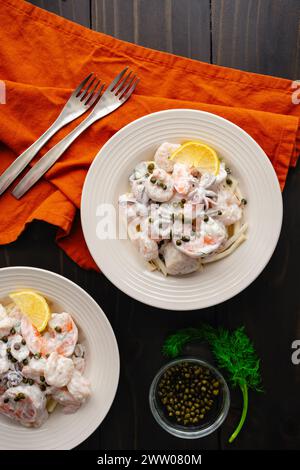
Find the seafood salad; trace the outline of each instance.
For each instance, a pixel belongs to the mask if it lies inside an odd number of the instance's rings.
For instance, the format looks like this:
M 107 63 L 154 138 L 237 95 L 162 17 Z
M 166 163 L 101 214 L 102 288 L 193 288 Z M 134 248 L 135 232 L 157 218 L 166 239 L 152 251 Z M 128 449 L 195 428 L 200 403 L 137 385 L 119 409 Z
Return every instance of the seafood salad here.
M 90 384 L 83 374 L 85 366 L 85 349 L 78 339 L 78 329 L 70 314 L 65 312 L 59 313 L 51 313 L 49 308 L 47 320 L 44 324 L 42 333 L 34 324 L 36 320 L 23 312 L 16 303 L 11 303 L 6 306 L 0 304 L 0 413 L 26 427 L 40 427 L 47 419 L 56 406 L 60 405 L 63 413 L 75 413 L 90 395 Z
M 118 197 L 121 216 L 127 227 L 128 235 L 151 270 L 157 269 L 165 275 L 185 275 L 203 269 L 204 265 L 221 259 L 231 254 L 246 238 L 247 224 L 243 222 L 246 199 L 242 197 L 237 181 L 224 161 L 220 161 L 215 151 L 204 144 L 196 142 L 189 142 L 182 145 L 165 142 L 157 149 L 153 161 L 142 161 L 133 170 L 129 178 L 130 191 Z

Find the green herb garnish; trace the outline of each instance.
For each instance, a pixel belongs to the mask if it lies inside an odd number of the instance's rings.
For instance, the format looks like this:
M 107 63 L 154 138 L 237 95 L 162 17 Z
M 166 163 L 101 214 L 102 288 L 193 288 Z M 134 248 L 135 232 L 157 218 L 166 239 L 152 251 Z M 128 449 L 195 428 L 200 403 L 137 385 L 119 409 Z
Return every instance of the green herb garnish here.
M 229 331 L 222 328 L 216 329 L 208 325 L 203 325 L 200 329 L 190 328 L 181 330 L 177 333 L 168 337 L 163 346 L 163 353 L 167 356 L 173 358 L 177 357 L 182 351 L 184 346 L 189 342 L 194 341 L 207 341 L 209 344 L 219 367 L 225 369 L 229 375 L 230 380 L 233 386 L 239 386 L 243 396 L 243 409 L 240 421 L 236 429 L 229 439 L 230 443 L 234 441 L 243 427 L 247 415 L 248 407 L 248 390 L 252 389 L 261 393 L 260 359 L 258 358 L 253 345 L 245 332 L 244 327 L 239 328 L 230 333 Z

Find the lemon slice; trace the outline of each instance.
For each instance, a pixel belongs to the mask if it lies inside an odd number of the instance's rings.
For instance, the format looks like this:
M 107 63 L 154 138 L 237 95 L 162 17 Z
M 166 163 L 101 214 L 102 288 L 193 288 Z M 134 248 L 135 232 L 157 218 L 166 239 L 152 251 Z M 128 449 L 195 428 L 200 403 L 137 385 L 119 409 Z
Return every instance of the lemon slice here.
M 200 142 L 194 141 L 189 141 L 182 145 L 172 154 L 170 158 L 175 161 L 180 163 L 184 163 L 197 168 L 201 173 L 209 173 L 217 175 L 219 171 L 220 163 L 219 159 L 216 153 L 212 148 L 207 145 Z
M 37 329 L 40 332 L 45 329 L 50 318 L 50 310 L 48 305 L 44 297 L 37 293 L 33 291 L 27 290 L 29 291 L 23 291 L 12 293 L 9 296 L 21 311 L 21 312 L 29 317 L 32 323 Z

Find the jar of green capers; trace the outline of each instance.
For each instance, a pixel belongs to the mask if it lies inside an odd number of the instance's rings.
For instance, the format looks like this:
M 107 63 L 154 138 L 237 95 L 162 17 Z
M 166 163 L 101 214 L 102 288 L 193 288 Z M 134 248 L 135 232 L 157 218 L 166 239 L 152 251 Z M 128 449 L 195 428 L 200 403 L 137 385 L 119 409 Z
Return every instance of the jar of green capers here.
M 154 417 L 163 429 L 178 437 L 187 438 L 198 438 L 206 436 L 216 430 L 224 421 L 228 413 L 230 402 L 230 395 L 228 387 L 224 378 L 218 370 L 206 361 L 189 357 L 174 360 L 161 368 L 155 377 L 151 385 L 149 398 L 150 402 L 150 407 Z

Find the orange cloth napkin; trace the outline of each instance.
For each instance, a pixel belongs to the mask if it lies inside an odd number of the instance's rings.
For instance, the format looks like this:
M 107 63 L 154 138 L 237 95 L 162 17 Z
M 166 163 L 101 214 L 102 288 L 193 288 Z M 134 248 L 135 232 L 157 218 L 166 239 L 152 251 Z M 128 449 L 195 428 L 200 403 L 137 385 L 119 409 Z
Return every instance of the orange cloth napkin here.
M 0 199 L 0 244 L 6 244 L 15 240 L 29 222 L 35 219 L 46 221 L 58 227 L 57 242 L 81 267 L 97 269 L 84 242 L 77 211 L 79 207 L 83 183 L 90 164 L 102 145 L 118 130 L 128 123 L 148 113 L 171 108 L 190 108 L 208 111 L 223 116 L 246 130 L 263 148 L 273 164 L 283 190 L 289 166 L 296 164 L 300 146 L 299 118 L 300 106 L 292 103 L 292 90 L 290 80 L 254 74 L 208 64 L 137 46 L 85 28 L 33 6 L 22 0 L 2 0 L 0 12 L 0 79 L 5 80 L 7 104 L 0 104 L 0 173 L 45 130 L 56 117 L 74 88 L 91 70 L 107 83 L 125 66 L 129 65 L 142 79 L 134 95 L 124 107 L 92 126 L 76 141 L 38 184 L 19 201 L 15 200 L 8 190 Z M 45 147 L 40 156 L 78 124 L 78 120 L 58 133 Z

